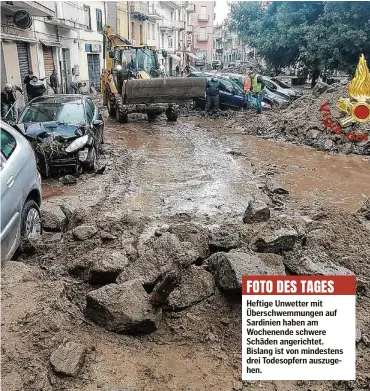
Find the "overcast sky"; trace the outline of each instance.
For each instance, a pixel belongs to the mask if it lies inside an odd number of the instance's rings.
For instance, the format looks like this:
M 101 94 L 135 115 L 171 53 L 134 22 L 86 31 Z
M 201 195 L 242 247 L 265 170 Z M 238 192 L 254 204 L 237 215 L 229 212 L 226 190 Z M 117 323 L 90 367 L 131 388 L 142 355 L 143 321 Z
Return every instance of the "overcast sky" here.
M 220 24 L 226 17 L 228 12 L 229 12 L 229 8 L 227 4 L 227 0 L 216 0 L 216 4 L 215 9 L 216 17 L 215 22 L 216 24 Z

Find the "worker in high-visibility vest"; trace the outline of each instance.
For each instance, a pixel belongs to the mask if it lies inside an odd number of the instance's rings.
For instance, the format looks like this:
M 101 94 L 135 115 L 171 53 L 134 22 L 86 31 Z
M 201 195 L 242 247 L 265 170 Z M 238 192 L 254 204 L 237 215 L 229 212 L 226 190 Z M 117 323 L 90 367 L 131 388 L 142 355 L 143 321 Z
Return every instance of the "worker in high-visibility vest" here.
M 260 114 L 262 113 L 262 102 L 264 93 L 265 85 L 263 78 L 259 74 L 255 74 L 252 80 L 252 87 L 257 103 L 257 113 Z
M 244 93 L 246 97 L 248 107 L 252 106 L 251 105 L 252 97 L 252 89 L 251 80 L 251 76 L 247 71 L 244 80 Z

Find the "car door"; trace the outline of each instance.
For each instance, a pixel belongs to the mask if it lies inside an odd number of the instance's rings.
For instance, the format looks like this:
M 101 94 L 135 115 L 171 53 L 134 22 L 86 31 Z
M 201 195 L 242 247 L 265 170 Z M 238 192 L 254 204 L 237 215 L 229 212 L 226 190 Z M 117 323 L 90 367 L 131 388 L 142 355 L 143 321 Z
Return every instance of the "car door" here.
M 18 185 L 18 166 L 12 157 L 18 147 L 15 138 L 8 132 L 1 127 L 1 166 L 0 170 L 1 182 L 1 256 L 4 260 L 10 252 L 17 246 L 20 238 L 20 225 L 22 201 L 22 192 Z
M 87 107 L 87 113 L 92 113 L 92 119 L 91 124 L 93 125 L 93 129 L 96 135 L 98 142 L 98 144 L 100 144 L 103 136 L 103 133 L 104 123 L 100 124 L 102 125 L 94 126 L 93 123 L 96 119 L 97 120 L 103 121 L 102 117 L 99 113 L 99 111 L 97 107 L 91 99 L 87 99 L 86 101 Z
M 244 107 L 245 101 L 244 95 L 239 95 L 238 92 L 239 91 L 236 85 L 229 80 L 225 79 L 220 80 L 222 87 L 220 94 L 220 103 L 221 105 L 221 101 L 224 108 L 236 109 Z

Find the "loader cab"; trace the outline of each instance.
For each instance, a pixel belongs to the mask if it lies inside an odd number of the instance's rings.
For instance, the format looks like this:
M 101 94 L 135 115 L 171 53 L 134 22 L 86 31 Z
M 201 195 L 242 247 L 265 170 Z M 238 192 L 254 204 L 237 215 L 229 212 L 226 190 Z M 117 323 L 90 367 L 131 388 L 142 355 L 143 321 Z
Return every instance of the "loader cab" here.
M 117 79 L 116 85 L 121 89 L 123 81 L 133 78 L 146 78 L 155 77 L 159 67 L 156 51 L 151 47 L 146 46 L 140 47 L 127 46 L 123 47 L 120 47 L 119 50 L 112 51 L 109 55 L 113 57 L 113 64 L 114 74 Z

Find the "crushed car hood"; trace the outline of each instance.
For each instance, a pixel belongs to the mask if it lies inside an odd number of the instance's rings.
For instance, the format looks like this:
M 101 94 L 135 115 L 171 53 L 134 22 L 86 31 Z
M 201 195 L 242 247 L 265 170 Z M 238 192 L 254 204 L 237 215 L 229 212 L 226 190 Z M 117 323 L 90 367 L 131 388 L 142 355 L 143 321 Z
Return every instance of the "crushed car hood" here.
M 72 141 L 75 139 L 84 135 L 84 131 L 81 128 L 81 134 L 77 134 L 75 131 L 81 127 L 73 124 L 64 124 L 53 121 L 54 122 L 33 123 L 25 124 L 25 135 L 29 138 L 36 139 L 41 142 L 50 142 L 59 140 L 62 141 Z

